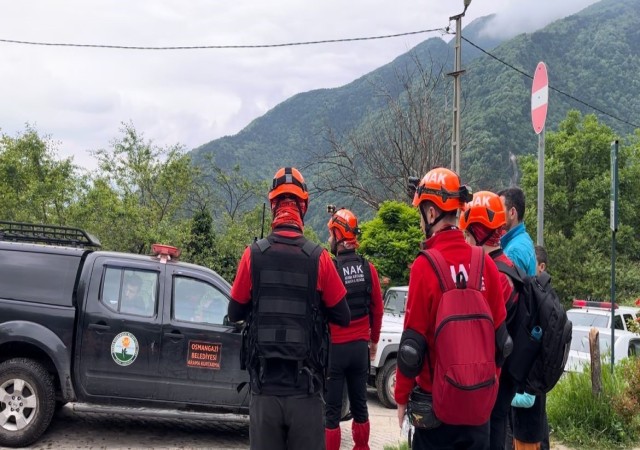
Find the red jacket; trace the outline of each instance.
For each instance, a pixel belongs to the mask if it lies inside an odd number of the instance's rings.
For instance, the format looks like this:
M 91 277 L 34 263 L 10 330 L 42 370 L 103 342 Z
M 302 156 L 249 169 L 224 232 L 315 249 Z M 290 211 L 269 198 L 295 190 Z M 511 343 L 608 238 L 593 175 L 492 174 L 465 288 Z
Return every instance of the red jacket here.
M 383 313 L 383 302 L 380 284 L 377 271 L 372 263 L 369 263 L 371 274 L 371 299 L 369 316 L 362 317 L 351 321 L 348 327 L 343 327 L 334 324 L 330 324 L 331 340 L 332 344 L 338 344 L 360 340 L 370 341 L 374 343 L 378 343 L 381 329 Z
M 410 328 L 419 333 L 425 338 L 429 349 L 434 349 L 434 337 L 436 316 L 442 292 L 436 274 L 425 256 L 419 255 L 413 263 L 411 269 L 409 283 L 407 305 L 404 322 L 404 329 Z M 460 265 L 469 273 L 471 254 L 471 247 L 465 242 L 462 232 L 454 227 L 438 232 L 426 241 L 426 249 L 435 249 L 440 251 L 445 259 L 454 269 L 456 273 L 460 271 Z M 483 292 L 492 313 L 494 325 L 496 329 L 504 322 L 506 314 L 500 274 L 489 255 L 485 255 L 485 260 L 483 274 Z M 429 365 L 425 362 L 419 375 L 414 379 L 405 377 L 399 370 L 396 375 L 395 399 L 398 404 L 406 405 L 410 393 L 416 382 L 420 385 L 422 389 L 428 392 L 432 392 L 432 382 Z M 435 366 L 435 351 L 429 351 L 431 367 Z M 497 369 L 496 375 L 499 376 L 499 369 Z

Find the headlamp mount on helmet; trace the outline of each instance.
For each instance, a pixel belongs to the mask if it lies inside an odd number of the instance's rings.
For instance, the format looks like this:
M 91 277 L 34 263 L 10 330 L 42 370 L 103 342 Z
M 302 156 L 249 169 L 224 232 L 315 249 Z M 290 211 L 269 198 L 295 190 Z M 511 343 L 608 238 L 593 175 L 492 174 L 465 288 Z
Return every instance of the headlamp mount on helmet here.
M 407 193 L 410 198 L 413 198 L 420 183 L 420 178 L 418 177 L 413 176 L 409 176 L 407 181 L 406 190 Z
M 462 204 L 469 202 L 473 199 L 473 194 L 471 188 L 465 185 L 462 185 L 457 192 L 452 192 L 447 190 L 442 187 L 435 189 L 424 186 L 419 186 L 415 189 L 418 195 L 429 194 L 437 196 L 441 198 L 443 202 L 445 202 L 450 199 L 459 199 Z

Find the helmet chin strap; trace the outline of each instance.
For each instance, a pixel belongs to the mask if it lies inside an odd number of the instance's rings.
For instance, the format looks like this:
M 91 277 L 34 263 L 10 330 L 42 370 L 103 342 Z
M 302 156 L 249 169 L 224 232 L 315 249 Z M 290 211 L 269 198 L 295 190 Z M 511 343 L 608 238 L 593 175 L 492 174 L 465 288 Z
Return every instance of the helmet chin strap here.
M 419 209 L 425 224 L 425 234 L 427 239 L 429 239 L 433 234 L 433 228 L 438 222 L 444 218 L 445 215 L 446 214 L 442 213 L 436 217 L 433 223 L 429 224 L 426 214 L 422 205 Z
M 334 239 L 330 249 L 332 254 L 335 256 L 337 256 L 338 250 L 338 243 L 335 239 L 335 235 L 334 234 Z

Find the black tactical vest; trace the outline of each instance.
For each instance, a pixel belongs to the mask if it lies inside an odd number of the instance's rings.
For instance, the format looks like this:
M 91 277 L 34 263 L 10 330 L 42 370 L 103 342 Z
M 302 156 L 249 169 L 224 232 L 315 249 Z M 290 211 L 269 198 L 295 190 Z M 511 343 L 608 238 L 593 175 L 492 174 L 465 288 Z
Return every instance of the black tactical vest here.
M 339 274 L 347 291 L 347 300 L 351 313 L 351 321 L 368 315 L 370 310 L 371 296 L 371 273 L 369 263 L 362 257 L 358 255 L 353 251 L 340 252 L 334 261 Z
M 252 298 L 252 311 L 247 331 L 246 366 L 249 371 L 253 391 L 260 394 L 274 378 L 281 391 L 266 388 L 265 394 L 287 394 L 301 386 L 309 393 L 317 392 L 324 384 L 328 352 L 328 330 L 326 321 L 319 308 L 320 298 L 316 288 L 319 260 L 323 248 L 301 236 L 290 238 L 272 234 L 251 245 Z M 291 377 L 277 375 L 284 370 L 295 374 Z

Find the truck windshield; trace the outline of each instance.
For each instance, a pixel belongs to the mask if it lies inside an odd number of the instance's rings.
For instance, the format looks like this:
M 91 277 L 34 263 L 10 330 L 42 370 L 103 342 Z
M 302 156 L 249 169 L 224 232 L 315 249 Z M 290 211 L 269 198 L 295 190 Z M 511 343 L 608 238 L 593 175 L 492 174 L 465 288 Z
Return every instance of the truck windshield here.
M 407 290 L 399 290 L 391 288 L 386 293 L 384 300 L 384 311 L 395 314 L 404 314 L 405 310 L 407 294 Z
M 608 321 L 609 317 L 607 315 L 595 314 L 590 314 L 584 311 L 567 311 L 567 315 L 568 319 L 572 322 L 573 326 L 584 326 L 606 328 L 608 325 Z

